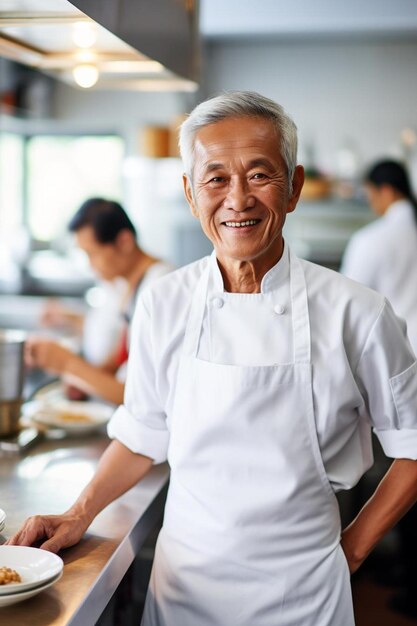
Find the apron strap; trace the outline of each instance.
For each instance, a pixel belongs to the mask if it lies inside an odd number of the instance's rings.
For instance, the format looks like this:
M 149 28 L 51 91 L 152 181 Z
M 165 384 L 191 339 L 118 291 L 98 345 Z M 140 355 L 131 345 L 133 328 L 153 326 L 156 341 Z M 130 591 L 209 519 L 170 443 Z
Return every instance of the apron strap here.
M 299 259 L 289 249 L 290 261 L 290 288 L 292 307 L 293 340 L 294 358 L 294 363 L 306 362 L 311 363 L 311 347 L 310 326 L 307 294 L 307 290 L 304 273 Z
M 196 358 L 197 357 L 207 298 L 208 285 L 209 283 L 211 256 L 206 267 L 200 277 L 193 295 L 190 310 L 186 327 L 183 348 L 183 354 Z

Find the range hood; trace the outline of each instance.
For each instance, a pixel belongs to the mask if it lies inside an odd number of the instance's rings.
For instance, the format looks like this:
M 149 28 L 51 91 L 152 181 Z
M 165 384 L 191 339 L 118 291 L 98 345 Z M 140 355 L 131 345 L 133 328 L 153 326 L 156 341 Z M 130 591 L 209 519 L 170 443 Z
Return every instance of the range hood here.
M 2 0 L 0 4 L 0 55 L 9 59 L 39 70 L 75 86 L 99 89 L 130 89 L 148 91 L 195 91 L 198 87 L 199 59 L 197 25 L 197 0 L 73 0 Z

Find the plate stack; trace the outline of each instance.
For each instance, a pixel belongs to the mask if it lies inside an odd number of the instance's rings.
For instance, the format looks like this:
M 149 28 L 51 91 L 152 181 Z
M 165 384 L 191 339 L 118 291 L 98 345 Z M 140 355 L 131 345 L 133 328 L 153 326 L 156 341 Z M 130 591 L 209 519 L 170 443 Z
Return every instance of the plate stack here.
M 54 554 L 37 548 L 18 546 L 7 546 L 0 546 L 0 582 L 5 568 L 12 570 L 20 576 L 21 582 L 11 582 L 7 584 L 0 584 L 0 608 L 20 602 L 32 597 L 56 583 L 62 575 L 63 571 L 63 562 L 61 558 Z

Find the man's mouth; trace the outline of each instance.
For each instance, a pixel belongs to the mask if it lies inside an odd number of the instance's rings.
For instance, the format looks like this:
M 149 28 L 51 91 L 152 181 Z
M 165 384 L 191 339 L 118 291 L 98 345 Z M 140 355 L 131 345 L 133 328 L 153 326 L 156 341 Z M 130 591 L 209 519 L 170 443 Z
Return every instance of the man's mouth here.
M 253 226 L 257 224 L 262 220 L 259 219 L 249 219 L 251 220 L 239 221 L 229 221 L 223 222 L 227 227 L 236 228 L 240 228 L 244 227 Z

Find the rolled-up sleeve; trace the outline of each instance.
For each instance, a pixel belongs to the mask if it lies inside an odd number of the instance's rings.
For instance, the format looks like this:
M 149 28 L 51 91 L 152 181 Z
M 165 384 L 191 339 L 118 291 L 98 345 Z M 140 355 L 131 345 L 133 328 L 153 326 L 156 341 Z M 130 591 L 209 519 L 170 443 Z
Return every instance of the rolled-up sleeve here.
M 393 313 L 391 305 L 386 301 L 369 335 L 357 368 L 357 373 L 362 387 L 367 412 L 374 431 L 379 440 L 386 455 L 393 458 L 402 458 L 417 459 L 417 362 L 406 335 L 406 324 Z
M 155 351 L 152 341 L 151 318 L 144 299 L 145 294 L 138 300 L 132 324 L 132 331 L 125 389 L 124 404 L 116 410 L 108 425 L 108 435 L 112 438 L 118 440 L 135 453 L 140 453 L 153 459 L 155 464 L 166 461 L 169 438 L 169 434 L 166 424 L 166 416 L 159 399 L 156 387 L 156 374 Z

